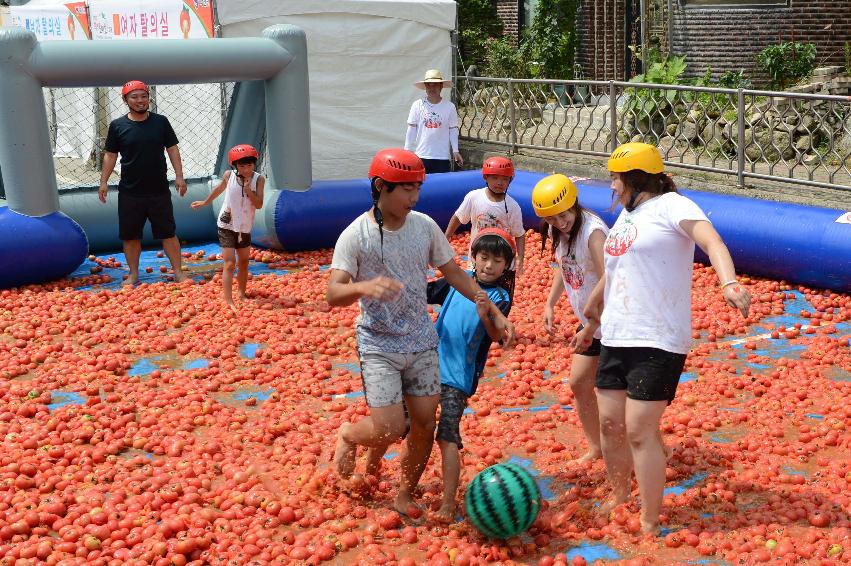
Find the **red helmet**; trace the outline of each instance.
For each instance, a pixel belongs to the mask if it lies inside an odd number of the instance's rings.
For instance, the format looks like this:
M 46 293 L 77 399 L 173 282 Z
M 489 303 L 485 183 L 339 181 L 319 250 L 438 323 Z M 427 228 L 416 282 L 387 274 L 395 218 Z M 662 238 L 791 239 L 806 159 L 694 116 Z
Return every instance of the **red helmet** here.
M 228 151 L 228 162 L 231 166 L 238 160 L 252 157 L 259 160 L 259 155 L 256 149 L 252 146 L 248 144 L 240 144 L 235 146 Z
M 488 175 L 498 175 L 505 176 L 510 178 L 514 178 L 514 166 L 512 161 L 506 157 L 498 156 L 487 158 L 483 164 L 482 171 L 483 176 Z
M 471 240 L 470 248 L 471 252 L 477 241 L 484 236 L 493 235 L 500 237 L 508 244 L 512 251 L 513 257 L 507 269 L 513 270 L 515 265 L 518 252 L 515 239 L 509 235 L 506 231 L 496 227 L 488 227 L 478 231 L 474 239 Z
M 389 183 L 406 183 L 423 182 L 426 176 L 424 164 L 420 158 L 413 152 L 399 148 L 390 148 L 378 151 L 371 162 L 368 175 L 370 179 L 377 177 Z
M 150 93 L 150 89 L 144 82 L 136 80 L 132 80 L 127 82 L 123 85 L 122 92 L 122 98 L 126 97 L 130 92 L 137 90 L 142 90 L 146 92 L 146 93 Z

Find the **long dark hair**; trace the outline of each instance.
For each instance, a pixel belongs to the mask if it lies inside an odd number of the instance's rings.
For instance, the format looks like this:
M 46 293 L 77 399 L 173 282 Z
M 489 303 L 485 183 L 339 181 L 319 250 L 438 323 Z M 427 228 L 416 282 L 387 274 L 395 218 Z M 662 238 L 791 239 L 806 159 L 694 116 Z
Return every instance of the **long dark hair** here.
M 376 181 L 380 177 L 374 177 L 370 180 L 371 194 L 373 202 L 373 215 L 377 225 L 378 225 L 380 237 L 381 257 L 382 263 L 384 262 L 383 249 L 383 229 L 384 221 L 382 212 L 378 207 L 378 203 L 380 196 L 380 192 L 376 185 Z M 386 188 L 386 192 L 389 193 L 393 192 L 398 184 L 394 183 L 390 183 L 382 179 L 383 182 Z
M 577 199 L 573 206 L 569 210 L 575 212 L 575 219 L 570 231 L 566 234 L 567 242 L 567 253 L 571 254 L 574 249 L 576 240 L 584 224 L 584 214 L 585 210 Z M 541 236 L 541 252 L 543 256 L 546 249 L 547 238 L 552 237 L 552 255 L 555 256 L 555 251 L 558 246 L 562 236 L 561 232 L 555 229 L 546 221 L 542 220 L 539 228 L 539 232 Z
M 506 260 L 506 268 L 502 275 L 494 284 L 503 288 L 508 292 L 509 298 L 509 303 L 513 304 L 514 291 L 515 287 L 515 271 L 509 268 L 515 256 L 513 250 L 507 242 L 501 237 L 494 234 L 487 234 L 477 239 L 471 250 L 473 262 L 478 252 L 482 251 L 494 256 L 501 257 Z
M 620 173 L 623 184 L 630 189 L 631 193 L 630 202 L 626 208 L 630 211 L 634 209 L 634 203 L 639 194 L 643 192 L 649 193 L 655 196 L 671 192 L 678 193 L 676 185 L 671 177 L 665 173 L 648 173 L 642 170 L 634 169 L 626 172 Z M 617 205 L 617 199 L 613 197 L 612 210 Z

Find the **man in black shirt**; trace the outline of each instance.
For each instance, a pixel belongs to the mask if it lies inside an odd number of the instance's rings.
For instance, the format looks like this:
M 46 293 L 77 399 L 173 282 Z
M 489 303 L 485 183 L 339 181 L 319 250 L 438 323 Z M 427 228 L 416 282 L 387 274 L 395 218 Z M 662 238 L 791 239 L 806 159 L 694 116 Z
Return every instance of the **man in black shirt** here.
M 111 121 L 107 135 L 99 193 L 100 202 L 106 203 L 109 178 L 121 153 L 121 170 L 118 199 L 119 233 L 130 272 L 125 284 L 134 285 L 137 281 L 143 229 L 146 221 L 150 221 L 154 238 L 162 240 L 163 249 L 170 261 L 178 283 L 188 278 L 182 271 L 180 243 L 177 238 L 164 152 L 168 155 L 176 175 L 175 186 L 181 198 L 186 194 L 187 186 L 184 180 L 177 136 L 166 117 L 149 111 L 150 98 L 148 85 L 140 81 L 130 81 L 123 86 L 122 96 L 129 109 L 128 114 Z

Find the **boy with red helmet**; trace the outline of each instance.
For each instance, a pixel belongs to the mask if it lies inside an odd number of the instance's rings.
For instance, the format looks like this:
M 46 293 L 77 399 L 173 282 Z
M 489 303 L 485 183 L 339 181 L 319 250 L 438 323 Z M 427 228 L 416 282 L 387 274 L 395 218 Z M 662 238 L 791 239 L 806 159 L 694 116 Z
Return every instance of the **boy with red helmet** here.
M 355 487 L 363 484 L 363 477 L 354 474 L 359 445 L 380 453 L 406 433 L 405 406 L 411 420 L 402 462 L 402 477 L 394 508 L 405 514 L 414 505 L 413 494 L 429 456 L 434 436 L 435 416 L 440 390 L 437 353 L 438 337 L 428 313 L 426 291 L 429 266 L 439 267 L 448 283 L 472 301 L 482 289 L 454 262 L 454 251 L 435 222 L 429 216 L 413 211 L 425 174 L 423 163 L 414 153 L 401 149 L 385 149 L 376 154 L 369 169 L 374 208 L 355 219 L 341 234 L 335 247 L 326 299 L 331 306 L 347 306 L 359 300 L 361 313 L 356 328 L 364 389 L 369 415 L 356 423 L 341 425 L 334 457 L 335 471 L 345 486 Z M 513 340 L 513 326 L 489 299 L 486 303 L 496 331 Z
M 137 283 L 142 234 L 146 222 L 150 222 L 153 237 L 162 240 L 162 245 L 175 273 L 175 280 L 179 282 L 188 278 L 181 268 L 180 243 L 176 236 L 176 229 L 163 149 L 167 154 L 175 172 L 175 187 L 182 198 L 187 191 L 178 144 L 178 140 L 170 123 L 166 117 L 149 111 L 150 103 L 150 89 L 143 81 L 134 80 L 123 84 L 122 97 L 128 108 L 128 114 L 111 121 L 107 135 L 98 198 L 105 204 L 107 200 L 108 180 L 121 153 L 121 175 L 118 187 L 118 230 L 130 272 L 125 284 L 131 285 Z
M 514 175 L 514 165 L 510 159 L 500 156 L 487 158 L 483 165 L 482 172 L 487 187 L 469 192 L 451 219 L 445 233 L 447 240 L 451 238 L 461 224 L 471 223 L 471 242 L 480 230 L 489 227 L 496 227 L 508 233 L 515 238 L 515 243 L 518 250 L 517 259 L 517 275 L 522 277 L 525 251 L 525 230 L 523 226 L 522 212 L 518 203 L 506 193 Z
M 230 149 L 228 153 L 228 161 L 234 171 L 226 171 L 220 183 L 204 201 L 195 201 L 190 204 L 193 209 L 198 209 L 209 204 L 223 192 L 227 191 L 217 219 L 218 235 L 224 261 L 222 280 L 225 301 L 235 313 L 236 309 L 232 296 L 232 287 L 235 268 L 238 268 L 237 276 L 238 296 L 243 301 L 246 297 L 251 232 L 256 210 L 262 207 L 265 178 L 255 170 L 259 155 L 253 145 L 241 144 Z

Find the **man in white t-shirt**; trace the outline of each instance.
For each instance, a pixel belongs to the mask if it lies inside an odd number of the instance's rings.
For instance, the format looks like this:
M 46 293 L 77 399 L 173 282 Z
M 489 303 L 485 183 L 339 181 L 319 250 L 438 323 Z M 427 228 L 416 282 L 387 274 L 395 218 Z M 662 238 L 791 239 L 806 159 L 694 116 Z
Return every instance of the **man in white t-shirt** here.
M 452 82 L 444 80 L 440 71 L 433 69 L 426 72 L 423 80 L 413 84 L 418 88 L 426 91 L 426 96 L 417 100 L 412 104 L 407 122 L 407 130 L 404 148 L 417 154 L 423 161 L 427 174 L 450 172 L 452 159 L 460 166 L 463 165 L 463 159 L 458 149 L 459 129 L 457 110 L 452 102 L 441 98 L 442 88 L 452 87 Z

